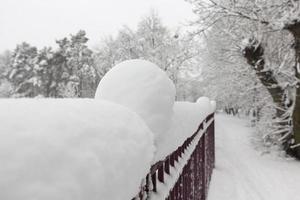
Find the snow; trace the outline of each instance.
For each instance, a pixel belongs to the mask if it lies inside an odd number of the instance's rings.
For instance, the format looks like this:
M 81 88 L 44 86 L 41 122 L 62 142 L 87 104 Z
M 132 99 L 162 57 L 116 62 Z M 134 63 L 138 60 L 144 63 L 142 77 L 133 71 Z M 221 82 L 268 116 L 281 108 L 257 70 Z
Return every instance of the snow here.
M 0 199 L 7 200 L 31 200 L 35 199 L 52 200 L 81 200 L 85 199 L 94 200 L 104 199 L 111 200 L 117 200 L 130 199 L 137 194 L 141 180 L 149 170 L 154 151 L 153 140 L 153 135 L 147 126 L 139 116 L 125 107 L 105 101 L 90 99 L 77 100 L 73 99 L 29 99 L 5 100 L 1 99 L 0 104 L 0 164 Z
M 100 82 L 96 93 L 95 98 L 99 99 L 103 99 L 117 103 L 126 106 L 140 115 L 155 135 L 164 134 L 169 128 L 171 122 L 171 118 L 173 114 L 173 106 L 175 99 L 175 87 L 171 80 L 168 78 L 167 74 L 154 64 L 150 62 L 136 59 L 137 60 L 129 60 L 121 63 L 112 68 L 103 78 Z
M 211 106 L 214 111 L 216 110 L 216 101 L 212 100 L 210 102 Z
M 213 173 L 212 180 L 209 191 L 208 200 L 218 200 L 222 199 L 239 200 L 279 200 L 298 199 L 299 195 L 300 179 L 300 171 L 299 162 L 291 159 L 277 157 L 265 154 L 263 155 L 255 150 L 251 142 L 253 135 L 253 130 L 247 126 L 247 121 L 223 115 L 216 115 L 216 167 Z
M 97 200 L 101 199 L 114 200 L 132 199 L 138 193 L 140 184 L 154 162 L 163 159 L 183 144 L 183 142 L 195 132 L 202 121 L 215 110 L 215 102 L 211 101 L 206 97 L 199 98 L 197 103 L 183 102 L 175 102 L 175 86 L 164 71 L 152 63 L 142 60 L 131 60 L 120 63 L 110 70 L 100 82 L 94 99 L 18 99 L 0 100 L 0 120 L 2 124 L 0 128 L 0 199 L 11 200 L 31 200 L 35 199 L 52 200 Z M 171 187 L 175 181 L 197 142 L 195 141 L 182 158 L 182 162 L 173 169 L 175 175 L 166 179 Z M 199 140 L 203 131 L 195 138 Z M 69 77 L 73 80 L 77 77 Z
M 196 102 L 201 104 L 202 103 L 206 104 L 210 104 L 210 99 L 208 97 L 202 96 L 198 98 Z
M 203 120 L 210 114 L 215 111 L 212 107 L 208 98 L 204 97 L 199 103 L 183 102 L 175 102 L 174 107 L 174 115 L 172 116 L 172 120 L 170 128 L 165 134 L 160 135 L 155 139 L 157 150 L 154 161 L 158 161 L 164 159 L 168 155 L 175 150 L 181 145 L 182 145 L 184 141 L 194 133 L 195 133 L 198 127 Z
M 150 200 L 162 200 L 167 198 L 171 190 L 175 185 L 182 172 L 183 169 L 188 162 L 204 132 L 207 128 L 211 124 L 213 120 L 211 119 L 206 125 L 205 123 L 203 129 L 199 131 L 199 132 L 185 151 L 178 159 L 178 162 L 175 162 L 173 167 L 170 168 L 170 175 L 165 174 L 164 180 L 164 184 L 158 181 L 157 184 L 157 192 L 151 194 Z

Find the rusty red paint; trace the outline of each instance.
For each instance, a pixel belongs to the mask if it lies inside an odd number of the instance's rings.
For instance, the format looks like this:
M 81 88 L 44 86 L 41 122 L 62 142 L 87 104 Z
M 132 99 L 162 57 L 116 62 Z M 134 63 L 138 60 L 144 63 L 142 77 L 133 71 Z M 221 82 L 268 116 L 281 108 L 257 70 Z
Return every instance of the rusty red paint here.
M 158 172 L 158 180 L 163 183 L 164 181 L 164 167 L 163 163 L 160 167 L 159 165 Z
M 165 161 L 164 167 L 165 165 L 165 170 L 166 174 L 168 174 L 169 176 L 170 172 L 170 157 L 168 156 Z

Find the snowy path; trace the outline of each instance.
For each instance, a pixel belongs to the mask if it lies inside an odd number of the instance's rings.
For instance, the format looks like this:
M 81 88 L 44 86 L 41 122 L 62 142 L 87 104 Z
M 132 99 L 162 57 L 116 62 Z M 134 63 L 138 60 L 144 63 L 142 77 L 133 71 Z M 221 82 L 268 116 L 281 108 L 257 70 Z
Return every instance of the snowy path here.
M 272 158 L 268 155 L 262 156 L 251 146 L 251 128 L 247 127 L 247 123 L 243 120 L 223 115 L 217 115 L 216 120 L 216 167 L 214 171 L 208 197 L 208 200 L 293 200 L 300 200 L 300 162 L 278 158 Z

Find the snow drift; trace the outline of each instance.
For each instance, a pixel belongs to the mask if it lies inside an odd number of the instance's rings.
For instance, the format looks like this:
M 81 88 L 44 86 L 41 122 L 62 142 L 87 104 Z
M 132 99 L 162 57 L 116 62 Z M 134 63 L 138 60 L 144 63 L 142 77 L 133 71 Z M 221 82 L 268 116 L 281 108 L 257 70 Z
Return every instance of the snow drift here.
M 0 100 L 0 119 L 1 123 L 0 130 L 0 199 L 7 200 L 30 200 L 34 199 L 49 200 L 82 200 L 86 199 L 93 200 L 105 199 L 110 200 L 119 200 L 130 199 L 135 196 L 139 188 L 140 182 L 148 171 L 154 150 L 152 133 L 147 126 L 139 116 L 125 107 L 109 102 L 89 99 L 79 100 L 59 100 L 25 99 L 13 100 Z
M 159 136 L 156 140 L 157 141 L 156 146 L 157 150 L 154 161 L 162 160 L 168 155 L 178 148 L 183 142 L 195 132 L 202 121 L 210 114 L 214 112 L 214 108 L 207 97 L 202 97 L 197 103 L 185 102 L 175 102 L 173 110 L 174 110 L 174 114 L 172 117 L 172 122 L 170 128 L 166 133 Z
M 216 109 L 216 101 L 212 100 L 210 101 L 213 111 L 217 110 Z
M 202 96 L 203 97 L 199 97 L 196 102 L 199 104 L 205 104 L 206 105 L 211 104 L 210 99 L 208 97 Z
M 142 60 L 129 60 L 119 64 L 111 69 L 103 78 L 100 82 L 96 93 L 95 98 L 99 99 L 103 99 L 117 103 L 126 106 L 140 115 L 155 135 L 164 134 L 168 129 L 171 122 L 171 118 L 173 114 L 173 106 L 175 98 L 175 87 L 171 80 L 168 78 L 167 74 L 154 64 L 150 62 Z

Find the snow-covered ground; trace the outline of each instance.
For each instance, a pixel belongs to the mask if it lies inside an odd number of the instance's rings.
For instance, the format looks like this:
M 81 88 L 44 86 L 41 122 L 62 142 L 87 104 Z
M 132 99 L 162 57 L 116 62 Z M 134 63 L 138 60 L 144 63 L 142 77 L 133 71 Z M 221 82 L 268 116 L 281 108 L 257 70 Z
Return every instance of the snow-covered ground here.
M 281 200 L 300 199 L 299 195 L 300 181 L 300 162 L 289 159 L 281 158 L 276 158 L 266 155 L 262 155 L 253 148 L 251 141 L 252 129 L 247 126 L 247 121 L 223 115 L 216 115 L 216 167 L 213 173 L 212 181 L 210 187 L 208 200 Z
M 192 135 L 198 128 L 201 122 L 210 114 L 214 111 L 213 107 L 210 103 L 209 98 L 208 101 L 198 102 L 199 103 L 183 102 L 175 102 L 174 106 L 173 108 L 174 112 L 169 130 L 162 134 L 158 135 L 155 139 L 155 145 L 157 150 L 154 158 L 153 162 L 158 162 L 156 161 L 162 160 L 168 155 L 182 145 L 186 139 Z

